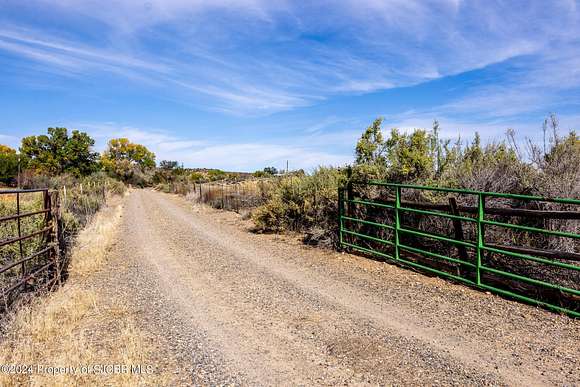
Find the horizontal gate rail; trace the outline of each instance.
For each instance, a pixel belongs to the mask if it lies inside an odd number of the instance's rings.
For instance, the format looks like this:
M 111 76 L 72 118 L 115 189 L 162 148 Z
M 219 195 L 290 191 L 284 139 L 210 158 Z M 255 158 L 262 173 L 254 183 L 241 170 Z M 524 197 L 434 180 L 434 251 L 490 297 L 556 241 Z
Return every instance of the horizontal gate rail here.
M 10 216 L 0 217 L 0 223 L 5 221 L 19 219 L 36 215 L 48 213 L 50 211 L 46 209 L 42 209 L 44 210 L 40 210 L 26 213 L 12 215 Z
M 394 209 L 395 209 L 395 206 L 389 204 L 378 202 L 367 201 L 361 200 L 356 200 L 352 199 L 354 200 L 347 200 L 348 203 L 359 204 L 367 205 L 385 208 Z
M 12 244 L 16 242 L 23 241 L 34 237 L 45 233 L 52 230 L 52 226 L 49 226 L 39 230 L 27 235 L 7 239 L 0 241 L 0 247 L 2 247 L 6 245 Z
M 30 255 L 27 257 L 12 262 L 7 264 L 1 268 L 0 269 L 0 274 L 5 272 L 10 269 L 18 265 L 29 261 L 35 258 L 56 248 L 56 245 L 51 245 Z
M 532 235 L 542 235 L 546 238 L 566 238 L 575 241 L 580 240 L 580 233 L 536 227 L 538 221 L 554 219 L 571 221 L 580 219 L 580 200 L 568 198 L 551 198 L 538 196 L 478 191 L 473 190 L 391 183 L 383 181 L 372 180 L 366 182 L 350 181 L 346 188 L 339 188 L 339 242 L 341 246 L 423 270 L 462 282 L 475 287 L 576 317 L 580 317 L 580 286 L 578 282 L 580 267 L 569 261 L 580 261 L 580 253 L 500 244 L 487 241 L 485 235 L 486 229 L 503 228 Z M 402 189 L 437 192 L 443 195 L 470 195 L 478 206 L 457 206 L 451 197 L 449 205 L 445 204 L 402 200 Z M 554 283 L 553 275 L 540 279 L 509 271 L 517 261 L 520 269 L 527 262 L 544 267 L 571 271 L 572 287 Z M 410 214 L 420 219 L 425 216 L 442 218 L 451 220 L 456 231 L 454 238 L 405 225 L 405 219 Z M 543 209 L 490 207 L 486 206 L 486 199 L 516 200 L 516 205 L 533 202 L 540 202 L 564 205 L 565 208 L 552 211 Z M 390 190 L 391 194 L 381 195 L 378 201 L 362 197 L 355 197 L 353 188 L 358 186 L 364 187 L 372 186 L 383 187 Z M 437 253 L 423 243 L 414 242 L 417 237 L 457 248 L 460 253 L 460 258 Z M 511 281 L 558 292 L 566 303 L 559 304 L 541 297 L 537 292 L 521 286 L 514 288 Z M 490 219 L 486 216 L 525 217 L 535 219 L 534 226 L 524 225 Z M 495 267 L 486 261 L 492 254 L 499 255 L 505 266 Z M 468 239 L 463 239 L 462 222 L 470 223 L 473 228 Z M 444 262 L 456 265 L 457 273 L 451 273 L 438 267 Z M 380 215 L 384 219 L 365 218 L 364 211 Z M 390 235 L 392 240 L 386 239 L 381 235 Z M 375 235 L 380 230 L 384 233 Z
M 345 216 L 342 216 L 342 219 L 355 222 L 374 226 L 391 230 L 394 230 L 395 228 L 394 226 L 381 223 L 374 222 Z
M 576 253 L 559 251 L 551 250 L 544 250 L 531 248 L 527 248 L 515 246 L 500 245 L 491 243 L 487 243 L 485 247 L 498 249 L 501 250 L 505 250 L 517 253 L 528 254 L 534 254 L 545 257 L 555 259 L 560 259 L 580 261 L 580 254 Z
M 362 238 L 365 239 L 376 241 L 380 243 L 392 245 L 395 245 L 395 242 L 374 237 L 367 235 L 344 229 L 343 232 L 348 234 L 357 236 Z
M 551 235 L 572 238 L 576 239 L 580 239 L 580 235 L 572 233 L 566 232 L 547 230 L 537 228 L 533 227 L 524 226 L 492 221 L 482 220 L 481 223 L 488 225 L 503 227 L 510 228 L 522 231 L 535 232 L 547 235 Z
M 416 213 L 426 215 L 430 215 L 442 217 L 450 219 L 466 221 L 471 222 L 477 222 L 477 219 L 461 216 L 449 214 L 447 214 L 440 212 L 430 211 L 417 209 L 404 207 L 400 207 L 399 209 L 400 211 Z
M 453 244 L 473 248 L 477 248 L 476 244 L 469 242 L 462 241 L 454 239 L 437 234 L 424 232 L 408 228 L 398 227 L 398 231 L 409 234 L 422 237 L 428 238 Z
M 525 254 L 522 254 L 514 252 L 486 246 L 482 246 L 481 249 L 513 257 L 545 264 L 551 265 L 573 270 L 578 270 L 578 266 L 551 260 L 540 258 Z
M 48 262 L 48 263 L 41 267 L 37 269 L 33 272 L 27 275 L 23 278 L 15 283 L 4 291 L 4 297 L 6 297 L 15 290 L 19 288 L 23 285 L 27 283 L 30 279 L 35 278 L 38 274 L 43 272 L 47 270 L 49 268 L 54 265 L 54 262 Z
M 446 256 L 436 253 L 431 252 L 417 248 L 416 248 L 402 244 L 398 244 L 400 248 L 406 250 L 420 254 L 424 254 L 432 257 L 441 259 L 467 266 L 475 268 L 476 266 L 475 264 L 457 259 Z

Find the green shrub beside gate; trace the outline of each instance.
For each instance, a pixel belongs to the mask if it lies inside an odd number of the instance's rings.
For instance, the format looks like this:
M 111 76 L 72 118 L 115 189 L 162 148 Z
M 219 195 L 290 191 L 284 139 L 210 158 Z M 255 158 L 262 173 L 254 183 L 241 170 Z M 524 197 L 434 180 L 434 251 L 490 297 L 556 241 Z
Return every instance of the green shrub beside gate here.
M 341 247 L 349 248 L 453 279 L 469 285 L 574 316 L 580 317 L 580 263 L 578 226 L 580 222 L 579 199 L 545 198 L 534 196 L 389 183 L 382 181 L 363 182 L 352 182 L 339 190 L 339 240 Z M 449 232 L 434 232 L 433 229 L 438 229 Z M 449 203 L 440 203 L 445 198 Z

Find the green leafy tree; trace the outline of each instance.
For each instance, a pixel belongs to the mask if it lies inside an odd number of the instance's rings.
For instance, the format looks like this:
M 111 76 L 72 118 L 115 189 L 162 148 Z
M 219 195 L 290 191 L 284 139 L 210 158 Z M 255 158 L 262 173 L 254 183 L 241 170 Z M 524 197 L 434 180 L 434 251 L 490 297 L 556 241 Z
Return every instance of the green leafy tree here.
M 382 119 L 378 117 L 363 133 L 356 146 L 356 166 L 355 173 L 357 178 L 385 178 L 399 182 L 427 178 L 435 171 L 434 160 L 437 156 L 437 150 L 438 136 L 416 128 L 411 134 L 403 133 L 395 128 L 391 130 L 389 137 L 385 140 L 382 133 Z M 436 129 L 438 133 L 438 123 L 436 123 Z
M 133 143 L 126 138 L 110 139 L 107 149 L 101 157 L 101 162 L 105 170 L 112 175 L 125 181 L 128 181 L 146 172 L 152 171 L 155 167 L 155 154 L 142 145 Z
M 377 118 L 363 133 L 356 145 L 355 154 L 356 152 L 356 164 L 363 164 L 384 163 L 385 161 L 384 155 L 385 149 L 385 145 L 381 127 L 383 120 L 382 118 Z
M 20 155 L 18 155 L 14 149 L 8 146 L 0 144 L 0 181 L 5 184 L 13 184 L 16 179 L 18 175 L 18 165 L 20 161 Z
M 74 129 L 69 137 L 67 128 L 47 128 L 48 135 L 29 136 L 22 139 L 20 150 L 21 154 L 29 160 L 28 167 L 40 173 L 56 175 L 64 173 L 70 173 L 76 176 L 83 176 L 88 175 L 94 172 L 98 169 L 98 153 L 92 151 L 95 141 L 86 133 Z
M 421 129 L 415 129 L 411 134 L 401 133 L 396 129 L 392 129 L 390 137 L 386 142 L 386 147 L 387 161 L 389 169 L 389 176 L 391 180 L 400 182 L 421 179 L 428 179 L 433 171 L 433 159 L 430 146 L 432 143 L 432 135 Z

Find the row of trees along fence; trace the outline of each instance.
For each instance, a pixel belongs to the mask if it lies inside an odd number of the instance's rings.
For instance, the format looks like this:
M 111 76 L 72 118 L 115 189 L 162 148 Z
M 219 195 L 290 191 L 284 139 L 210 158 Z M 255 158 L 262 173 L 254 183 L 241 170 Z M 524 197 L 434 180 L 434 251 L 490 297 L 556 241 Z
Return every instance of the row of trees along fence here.
M 50 288 L 61 281 L 66 262 L 62 259 L 61 253 L 64 243 L 60 233 L 61 224 L 59 192 L 46 189 L 31 189 L 29 190 L 5 190 L 0 192 L 0 311 L 4 311 L 17 300 L 33 293 Z

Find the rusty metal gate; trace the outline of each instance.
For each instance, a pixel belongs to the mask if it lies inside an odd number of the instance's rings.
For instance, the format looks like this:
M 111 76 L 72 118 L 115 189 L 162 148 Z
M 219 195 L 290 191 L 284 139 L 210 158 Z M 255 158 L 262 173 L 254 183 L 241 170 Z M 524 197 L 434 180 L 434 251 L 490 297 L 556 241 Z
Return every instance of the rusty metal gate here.
M 61 241 L 59 237 L 59 200 L 58 191 L 50 191 L 46 189 L 34 189 L 30 190 L 6 190 L 0 191 L 0 312 L 5 310 L 15 301 L 21 297 L 44 289 L 48 289 L 60 281 L 63 268 L 60 253 Z

